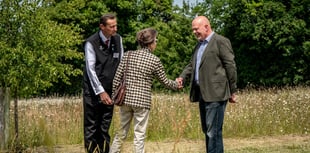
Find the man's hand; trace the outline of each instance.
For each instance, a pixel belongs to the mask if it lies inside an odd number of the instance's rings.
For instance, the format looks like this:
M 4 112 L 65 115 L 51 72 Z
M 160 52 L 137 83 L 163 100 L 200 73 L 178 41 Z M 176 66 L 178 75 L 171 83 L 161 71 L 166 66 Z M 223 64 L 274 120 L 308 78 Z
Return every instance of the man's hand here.
M 235 93 L 234 94 L 233 93 L 229 99 L 229 102 L 232 103 L 236 103 L 237 101 L 237 97 Z
M 105 92 L 101 92 L 103 93 L 100 93 L 100 96 L 99 94 L 101 102 L 107 105 L 112 105 L 113 104 L 111 99 L 109 95 Z
M 178 89 L 184 88 L 183 87 L 183 78 L 179 77 L 178 79 L 177 77 L 175 81 L 178 83 Z

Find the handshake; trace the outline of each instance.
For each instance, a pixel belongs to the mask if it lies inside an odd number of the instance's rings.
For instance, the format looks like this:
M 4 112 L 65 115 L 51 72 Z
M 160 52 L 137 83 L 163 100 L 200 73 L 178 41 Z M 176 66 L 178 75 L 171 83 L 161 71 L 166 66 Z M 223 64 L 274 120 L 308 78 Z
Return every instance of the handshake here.
M 183 78 L 179 77 L 180 78 L 176 78 L 175 80 L 178 84 L 178 89 L 182 89 L 183 87 Z
M 180 89 L 184 88 L 183 87 L 183 78 L 179 77 L 180 78 L 176 78 L 175 81 L 177 82 L 178 86 L 177 88 Z M 231 97 L 227 100 L 231 103 L 236 103 L 237 101 L 237 97 L 235 93 L 232 93 Z

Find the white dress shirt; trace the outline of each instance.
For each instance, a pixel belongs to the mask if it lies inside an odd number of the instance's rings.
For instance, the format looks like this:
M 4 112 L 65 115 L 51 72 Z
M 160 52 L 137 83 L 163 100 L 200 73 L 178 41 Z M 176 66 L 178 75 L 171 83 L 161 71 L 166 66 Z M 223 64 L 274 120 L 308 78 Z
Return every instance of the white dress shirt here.
M 96 54 L 94 48 L 90 42 L 86 42 L 85 47 L 85 55 L 86 69 L 92 88 L 96 95 L 101 94 L 99 93 L 105 92 L 105 91 L 102 85 L 99 80 L 95 70 L 96 58 Z M 104 42 L 109 39 L 107 38 L 103 35 L 102 30 L 101 32 L 100 30 L 99 35 L 103 42 Z M 123 47 L 122 42 L 122 38 L 120 38 L 121 54 L 121 58 L 123 55 L 124 50 Z M 109 44 L 110 46 L 110 43 Z

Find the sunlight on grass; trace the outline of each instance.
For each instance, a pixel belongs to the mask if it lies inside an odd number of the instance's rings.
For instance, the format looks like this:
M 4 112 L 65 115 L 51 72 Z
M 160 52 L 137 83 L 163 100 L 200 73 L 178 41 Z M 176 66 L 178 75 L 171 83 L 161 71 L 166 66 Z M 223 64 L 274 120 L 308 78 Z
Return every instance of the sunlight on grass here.
M 24 147 L 35 146 L 47 145 L 48 146 L 58 144 L 73 144 L 82 143 L 83 136 L 82 134 L 83 130 L 82 117 L 82 107 L 80 98 L 50 98 L 48 99 L 41 99 L 21 100 L 19 107 L 19 136 L 20 142 Z M 11 120 L 12 128 L 12 133 L 14 128 L 13 125 L 13 119 Z M 13 117 L 13 115 L 10 116 Z
M 242 137 L 257 136 L 272 135 L 295 134 L 309 134 L 310 130 L 310 104 L 309 106 L 310 96 L 309 87 L 301 87 L 297 88 L 276 89 L 260 90 L 248 90 L 242 91 L 239 95 L 238 99 L 239 103 L 236 105 L 229 105 L 227 109 L 225 118 L 224 135 L 227 137 Z
M 234 104 L 228 104 L 225 117 L 224 126 L 224 138 L 241 137 L 248 137 L 291 134 L 304 135 L 308 135 L 310 131 L 310 87 L 295 87 L 297 88 L 272 89 L 256 90 L 252 89 L 244 90 L 238 93 L 238 103 Z M 34 99 L 22 100 L 19 101 L 19 142 L 23 148 L 39 146 L 51 146 L 61 144 L 83 144 L 83 110 L 81 97 L 57 97 L 55 98 Z M 198 108 L 198 103 L 193 103 L 189 102 L 188 93 L 180 93 L 176 94 L 164 94 L 154 93 L 149 123 L 147 131 L 147 141 L 158 141 L 171 140 L 177 143 L 182 139 L 203 140 L 204 138 L 200 126 L 200 120 Z M 115 113 L 110 131 L 113 138 L 119 124 L 118 107 L 115 107 Z M 11 130 L 12 136 L 14 131 L 13 112 L 11 112 Z M 133 133 L 131 128 L 127 141 L 133 141 Z M 15 141 L 12 137 L 10 141 Z

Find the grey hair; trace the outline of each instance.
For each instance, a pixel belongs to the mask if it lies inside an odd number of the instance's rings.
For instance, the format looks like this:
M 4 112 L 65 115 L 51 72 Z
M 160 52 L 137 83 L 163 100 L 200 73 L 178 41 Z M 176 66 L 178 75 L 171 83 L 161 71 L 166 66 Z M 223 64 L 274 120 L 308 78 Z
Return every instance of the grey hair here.
M 154 42 L 155 40 L 156 42 L 156 37 L 158 33 L 155 29 L 151 28 L 147 28 L 145 29 L 144 29 L 138 32 L 136 36 L 136 41 L 138 42 L 139 46 L 143 48 L 148 47 L 148 45 Z

